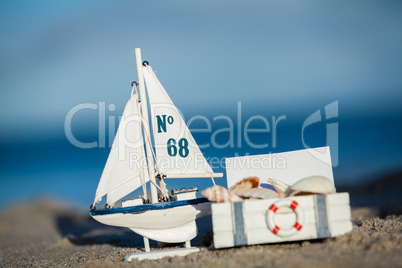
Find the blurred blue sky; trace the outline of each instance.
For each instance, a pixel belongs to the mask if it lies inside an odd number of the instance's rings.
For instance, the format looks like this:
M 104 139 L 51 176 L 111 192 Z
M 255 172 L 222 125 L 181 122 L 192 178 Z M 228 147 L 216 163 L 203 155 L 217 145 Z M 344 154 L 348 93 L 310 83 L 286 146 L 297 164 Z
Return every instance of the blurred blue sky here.
M 149 61 L 174 102 L 187 115 L 203 115 L 210 116 L 234 114 L 239 100 L 245 114 L 261 114 L 267 117 L 286 115 L 289 121 L 294 120 L 301 122 L 318 109 L 338 100 L 341 142 L 340 150 L 351 152 L 350 159 L 358 159 L 361 155 L 370 156 L 373 166 L 377 155 L 391 153 L 395 166 L 401 160 L 402 108 L 402 1 L 290 1 L 286 0 L 274 1 L 15 1 L 0 1 L 0 144 L 45 142 L 54 139 L 66 141 L 64 134 L 64 119 L 70 109 L 80 103 L 99 103 L 114 104 L 118 107 L 112 115 L 119 116 L 129 95 L 131 81 L 137 80 L 134 51 L 136 47 L 141 47 L 143 59 Z M 90 136 L 97 136 L 97 123 L 96 112 L 90 111 L 86 118 L 84 112 L 73 127 L 77 134 L 84 125 Z M 374 143 L 378 146 L 370 154 L 366 146 Z M 355 126 L 342 134 L 344 126 Z M 356 130 L 360 131 L 352 138 L 347 138 Z M 387 127 L 379 131 L 384 121 Z
M 25 127 L 23 122 L 54 125 L 65 117 L 70 108 L 80 103 L 105 101 L 116 104 L 120 110 L 128 94 L 130 81 L 136 80 L 134 48 L 141 47 L 144 59 L 150 61 L 175 103 L 183 109 L 199 109 L 199 113 L 205 113 L 203 108 L 207 102 L 217 107 L 234 106 L 238 100 L 252 107 L 268 107 L 276 114 L 287 114 L 296 110 L 310 111 L 336 100 L 340 101 L 340 110 L 349 117 L 402 114 L 402 1 L 275 1 L 151 1 L 1 1 L 0 10 L 0 86 L 1 90 L 0 109 L 1 135 L 9 136 Z M 198 103 L 189 102 L 193 97 Z

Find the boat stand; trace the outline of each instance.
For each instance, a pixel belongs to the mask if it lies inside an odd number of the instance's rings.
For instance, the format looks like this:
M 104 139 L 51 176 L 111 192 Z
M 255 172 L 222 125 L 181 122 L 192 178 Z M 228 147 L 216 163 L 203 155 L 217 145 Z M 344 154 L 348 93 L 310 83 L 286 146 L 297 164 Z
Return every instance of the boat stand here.
M 131 253 L 127 254 L 124 258 L 125 261 L 140 260 L 138 261 L 145 260 L 153 260 L 160 259 L 164 257 L 186 256 L 187 255 L 193 253 L 199 252 L 203 247 L 191 247 L 191 245 L 190 240 L 186 241 L 185 243 L 185 247 L 183 248 L 170 249 L 160 250 L 156 250 L 151 252 L 149 243 L 149 239 L 143 236 L 144 240 L 144 244 L 145 252 Z

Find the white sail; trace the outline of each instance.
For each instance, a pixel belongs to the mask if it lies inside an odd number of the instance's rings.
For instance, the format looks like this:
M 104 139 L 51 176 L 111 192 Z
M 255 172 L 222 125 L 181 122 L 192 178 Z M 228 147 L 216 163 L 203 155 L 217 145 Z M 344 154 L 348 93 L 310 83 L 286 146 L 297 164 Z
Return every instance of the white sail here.
M 187 177 L 191 178 L 198 177 L 209 177 L 213 175 L 213 171 L 201 152 L 198 146 L 177 109 L 161 84 L 155 75 L 151 67 L 147 65 L 143 69 L 144 78 L 147 88 L 151 110 L 151 115 L 153 131 L 157 165 L 158 170 L 168 177 L 172 177 L 179 176 L 180 178 Z
M 115 139 L 97 189 L 95 197 L 95 202 L 101 201 L 102 197 L 107 194 L 107 202 L 111 207 L 117 201 L 149 181 L 149 177 L 143 177 L 142 166 L 145 162 L 142 148 L 143 144 L 143 139 L 141 133 L 141 117 L 139 113 L 137 102 L 138 98 L 135 93 L 127 103 L 122 116 Z

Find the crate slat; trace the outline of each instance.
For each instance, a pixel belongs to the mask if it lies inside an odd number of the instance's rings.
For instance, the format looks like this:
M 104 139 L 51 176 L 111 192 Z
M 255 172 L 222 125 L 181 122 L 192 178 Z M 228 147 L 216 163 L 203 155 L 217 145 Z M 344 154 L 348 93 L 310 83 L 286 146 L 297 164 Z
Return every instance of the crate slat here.
M 326 195 L 314 195 L 291 197 L 280 199 L 254 200 L 249 200 L 242 202 L 212 204 L 212 217 L 214 237 L 214 244 L 215 248 L 221 248 L 237 246 L 269 243 L 273 243 L 332 237 L 344 234 L 352 230 L 351 213 L 348 193 L 337 193 Z M 269 210 L 273 204 L 282 204 L 277 209 Z M 290 204 L 295 204 L 292 209 L 286 206 Z M 299 218 L 296 225 L 297 213 L 299 213 Z M 287 205 L 281 207 L 285 202 Z

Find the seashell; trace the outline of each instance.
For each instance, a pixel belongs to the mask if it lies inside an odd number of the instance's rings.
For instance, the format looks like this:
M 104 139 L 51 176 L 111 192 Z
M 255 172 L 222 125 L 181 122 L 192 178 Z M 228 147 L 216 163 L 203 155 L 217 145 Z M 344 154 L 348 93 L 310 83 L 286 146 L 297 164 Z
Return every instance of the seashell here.
M 248 189 L 241 191 L 237 193 L 238 196 L 244 199 L 265 199 L 280 198 L 279 194 L 273 190 L 264 188 L 251 188 L 253 189 Z
M 229 189 L 229 193 L 230 192 L 234 194 L 238 194 L 237 193 L 248 189 L 257 188 L 259 187 L 260 181 L 258 177 L 248 177 L 237 183 Z
M 289 191 L 290 187 L 290 186 L 278 180 L 272 179 L 268 179 L 267 181 L 272 185 L 280 197 L 286 197 L 288 196 L 287 192 Z
M 334 193 L 336 192 L 335 188 L 333 184 L 328 178 L 321 176 L 310 176 L 312 177 L 307 177 L 297 182 L 290 187 L 287 192 L 290 196 L 302 195 L 315 194 L 327 194 Z
M 210 187 L 200 192 L 203 196 L 204 196 L 210 201 L 214 201 L 218 203 L 229 202 L 233 202 L 242 201 L 242 199 L 236 195 L 230 192 L 225 188 L 221 186 L 217 185 Z

